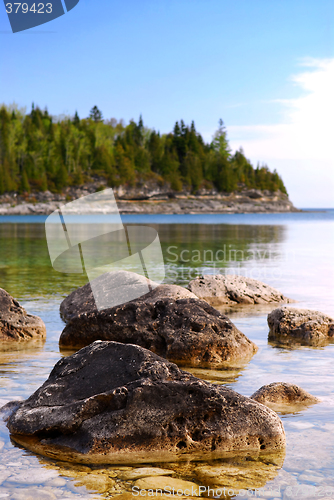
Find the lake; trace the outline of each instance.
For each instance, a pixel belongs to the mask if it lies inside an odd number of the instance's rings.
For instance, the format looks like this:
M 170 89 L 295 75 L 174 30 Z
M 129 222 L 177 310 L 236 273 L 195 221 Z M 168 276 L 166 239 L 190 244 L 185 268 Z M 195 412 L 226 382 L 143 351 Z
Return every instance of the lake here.
M 320 348 L 303 347 L 285 348 L 268 343 L 267 314 L 277 306 L 232 307 L 225 311 L 237 327 L 260 348 L 245 368 L 230 370 L 194 370 L 195 375 L 215 383 L 222 383 L 248 397 L 262 385 L 277 381 L 295 383 L 319 398 L 321 402 L 302 411 L 281 414 L 287 437 L 286 457 L 247 457 L 239 456 L 208 462 L 189 461 L 182 463 L 147 464 L 173 470 L 174 477 L 191 481 L 199 485 L 203 484 L 204 470 L 213 472 L 224 465 L 240 472 L 228 474 L 221 484 L 230 488 L 222 498 L 265 498 L 269 499 L 308 498 L 334 498 L 334 343 Z M 316 309 L 334 317 L 334 210 L 311 210 L 298 213 L 284 214 L 123 215 L 124 224 L 150 225 L 157 229 L 164 254 L 166 275 L 165 282 L 185 285 L 198 275 L 215 273 L 238 274 L 258 279 L 278 289 L 285 295 L 299 301 L 295 306 Z M 43 347 L 0 352 L 0 405 L 15 399 L 25 399 L 45 381 L 54 365 L 62 355 L 59 351 L 58 340 L 64 325 L 59 315 L 59 303 L 73 290 L 87 282 L 86 275 L 64 274 L 56 272 L 51 266 L 46 243 L 44 224 L 46 217 L 38 216 L 4 217 L 0 218 L 0 286 L 20 301 L 27 311 L 43 318 L 47 328 L 47 340 Z M 16 446 L 10 440 L 5 424 L 0 422 L 0 498 L 21 499 L 48 499 L 109 498 L 131 489 L 133 482 L 124 479 L 124 472 L 137 465 L 99 467 L 77 466 L 44 458 Z M 107 222 L 106 216 L 101 216 L 100 222 Z M 95 478 L 99 475 L 103 483 Z

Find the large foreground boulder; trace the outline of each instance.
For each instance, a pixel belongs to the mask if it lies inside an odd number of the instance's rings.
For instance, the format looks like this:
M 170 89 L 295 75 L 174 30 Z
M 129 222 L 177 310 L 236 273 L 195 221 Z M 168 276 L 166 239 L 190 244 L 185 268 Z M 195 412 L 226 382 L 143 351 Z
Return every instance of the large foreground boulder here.
M 210 384 L 180 370 L 177 366 L 138 346 L 98 341 L 66 358 L 62 358 L 54 367 L 47 381 L 28 399 L 11 408 L 11 413 L 7 420 L 7 425 L 14 441 L 38 453 L 67 461 L 106 463 L 161 461 L 207 453 L 213 455 L 242 450 L 258 452 L 262 450 L 267 452 L 283 449 L 285 445 L 285 436 L 282 422 L 272 410 L 223 386 Z
M 39 317 L 28 314 L 22 306 L 9 294 L 5 290 L 0 288 L 0 349 L 3 347 L 25 341 L 36 340 L 43 340 L 46 336 L 46 330 L 44 322 Z
M 290 307 L 281 307 L 274 310 L 269 314 L 267 319 L 270 331 L 269 334 L 269 340 L 273 340 L 282 343 L 287 343 L 295 341 L 299 341 L 306 344 L 319 345 L 329 340 L 334 340 L 334 319 L 320 312 L 306 309 L 298 309 Z
M 155 301 L 137 299 L 120 306 L 101 311 L 82 313 L 70 320 L 64 329 L 60 337 L 60 346 L 64 348 L 79 348 L 89 344 L 96 340 L 106 340 L 139 345 L 165 358 L 182 365 L 194 366 L 231 365 L 239 365 L 248 361 L 257 350 L 256 345 L 237 329 L 229 319 L 204 301 L 192 298 L 180 299 L 165 298 Z M 150 293 L 154 294 L 160 289 L 155 289 Z
M 319 399 L 309 393 L 300 387 L 294 384 L 283 382 L 275 382 L 264 386 L 263 386 L 254 393 L 251 398 L 269 407 L 273 408 L 277 405 L 289 405 L 296 406 L 294 405 L 307 406 L 319 402 Z
M 279 291 L 259 281 L 254 279 L 236 275 L 204 275 L 189 282 L 188 289 L 199 297 L 215 307 L 226 305 L 249 304 L 262 304 L 286 302 L 294 302 L 294 300 L 287 298 Z

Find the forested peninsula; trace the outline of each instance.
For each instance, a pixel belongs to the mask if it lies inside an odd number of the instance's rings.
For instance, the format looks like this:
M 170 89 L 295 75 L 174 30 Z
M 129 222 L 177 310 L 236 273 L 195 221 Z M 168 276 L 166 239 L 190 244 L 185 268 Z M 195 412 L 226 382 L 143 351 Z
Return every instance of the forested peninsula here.
M 48 213 L 64 202 L 109 186 L 113 188 L 117 199 L 123 200 L 119 209 L 124 212 L 184 213 L 188 212 L 261 211 L 290 211 L 295 209 L 288 198 L 283 181 L 276 171 L 271 172 L 266 164 L 253 166 L 241 148 L 232 155 L 223 121 L 219 119 L 219 126 L 211 142 L 207 143 L 196 129 L 194 122 L 187 126 L 183 120 L 176 122 L 172 133 L 162 134 L 145 126 L 141 115 L 138 122 L 131 120 L 128 124 L 116 119 L 104 120 L 101 111 L 94 105 L 88 118 L 80 118 L 77 113 L 72 117 L 54 117 L 47 111 L 33 105 L 29 114 L 13 106 L 2 105 L 0 109 L 0 214 L 11 213 Z

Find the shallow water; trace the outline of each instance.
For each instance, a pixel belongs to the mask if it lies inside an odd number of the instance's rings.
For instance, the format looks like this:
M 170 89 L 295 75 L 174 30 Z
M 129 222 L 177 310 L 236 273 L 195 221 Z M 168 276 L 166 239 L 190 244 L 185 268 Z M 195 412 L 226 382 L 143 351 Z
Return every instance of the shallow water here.
M 259 346 L 259 350 L 244 368 L 225 370 L 193 369 L 195 375 L 215 383 L 222 383 L 248 397 L 262 385 L 275 381 L 294 382 L 321 399 L 320 403 L 298 412 L 281 415 L 287 435 L 286 455 L 282 466 L 282 457 L 250 457 L 228 458 L 209 462 L 197 462 L 148 464 L 149 470 L 142 474 L 154 475 L 153 467 L 160 467 L 176 478 L 185 479 L 199 485 L 229 486 L 232 498 L 313 498 L 334 498 L 334 396 L 333 391 L 334 369 L 334 344 L 316 348 L 305 347 L 283 348 L 268 343 L 267 315 L 275 306 L 228 308 L 228 315 L 240 330 Z M 287 296 L 299 300 L 295 307 L 307 307 L 334 315 L 334 211 L 289 214 L 164 216 L 123 216 L 123 222 L 154 225 L 158 230 L 163 249 L 167 273 L 166 281 L 183 285 L 200 273 L 220 272 L 245 275 L 256 278 L 276 287 Z M 43 346 L 0 353 L 0 404 L 16 399 L 25 399 L 44 382 L 55 363 L 61 356 L 58 346 L 58 339 L 64 325 L 59 315 L 59 303 L 69 292 L 88 281 L 85 276 L 60 274 L 51 268 L 44 233 L 44 217 L 0 217 L 0 286 L 16 297 L 29 312 L 41 316 L 47 326 L 47 340 Z M 89 468 L 51 461 L 15 446 L 10 440 L 5 424 L 0 422 L 0 498 L 20 499 L 89 498 L 107 498 L 132 489 L 137 472 L 132 470 L 144 465 L 130 464 L 126 467 Z M 241 488 L 248 488 L 247 492 L 234 495 Z M 92 488 L 98 488 L 101 493 L 96 493 Z

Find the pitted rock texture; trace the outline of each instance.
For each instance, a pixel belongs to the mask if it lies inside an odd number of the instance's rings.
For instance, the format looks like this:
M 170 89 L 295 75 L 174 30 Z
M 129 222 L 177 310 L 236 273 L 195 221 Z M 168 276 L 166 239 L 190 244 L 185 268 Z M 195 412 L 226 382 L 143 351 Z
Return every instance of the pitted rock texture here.
M 190 298 L 198 298 L 187 289 L 177 285 L 161 285 L 136 273 L 121 270 L 120 271 L 105 273 L 93 280 L 94 290 L 98 290 L 98 294 L 110 299 L 110 302 L 114 302 L 115 296 L 119 300 L 118 305 L 129 302 L 129 297 L 136 295 L 136 300 L 153 304 L 162 298 L 171 298 L 175 299 Z M 67 322 L 83 313 L 88 313 L 97 312 L 94 295 L 90 283 L 87 284 L 75 290 L 67 297 L 63 300 L 60 306 L 60 313 L 65 322 Z
M 172 298 L 165 298 L 156 302 L 145 301 L 141 298 L 132 301 L 121 306 L 101 311 L 82 313 L 68 322 L 61 335 L 59 342 L 62 348 L 78 348 L 89 344 L 96 340 L 107 340 L 138 345 L 150 350 L 159 355 L 179 364 L 191 366 L 206 366 L 243 363 L 248 361 L 257 350 L 256 345 L 237 329 L 229 319 L 204 301 L 197 299 L 189 298 L 176 300 Z M 158 292 L 159 288 L 154 290 L 152 294 Z
M 259 281 L 254 279 L 236 275 L 204 275 L 189 282 L 188 289 L 199 297 L 215 307 L 225 305 L 248 304 L 268 304 L 266 303 L 294 302 L 294 300 L 287 298 L 279 291 Z
M 32 340 L 43 340 L 46 336 L 46 329 L 43 321 L 39 317 L 28 314 L 22 306 L 9 294 L 4 290 L 0 288 L 0 350 L 2 345 L 8 345 L 9 343 L 13 343 Z
M 275 382 L 264 386 L 263 386 L 254 393 L 251 398 L 265 405 L 276 404 L 306 404 L 304 405 L 313 404 L 319 402 L 319 399 L 309 393 L 297 385 L 283 382 Z
M 87 461 L 105 463 L 116 463 L 133 459 L 144 462 L 185 455 L 244 450 L 256 451 L 263 450 L 269 451 L 284 449 L 285 435 L 282 423 L 276 414 L 268 408 L 221 385 L 215 385 L 202 381 L 149 351 L 138 346 L 98 341 L 57 362 L 47 381 L 35 393 L 13 410 L 6 424 L 14 440 L 39 453 L 52 457 L 65 456 L 67 461 Z
M 269 314 L 267 319 L 270 331 L 269 334 L 269 340 L 275 340 L 283 343 L 290 340 L 300 340 L 307 344 L 315 345 L 320 344 L 324 341 L 334 339 L 334 319 L 318 311 L 303 309 L 298 309 L 290 307 L 281 307 L 274 310 Z

